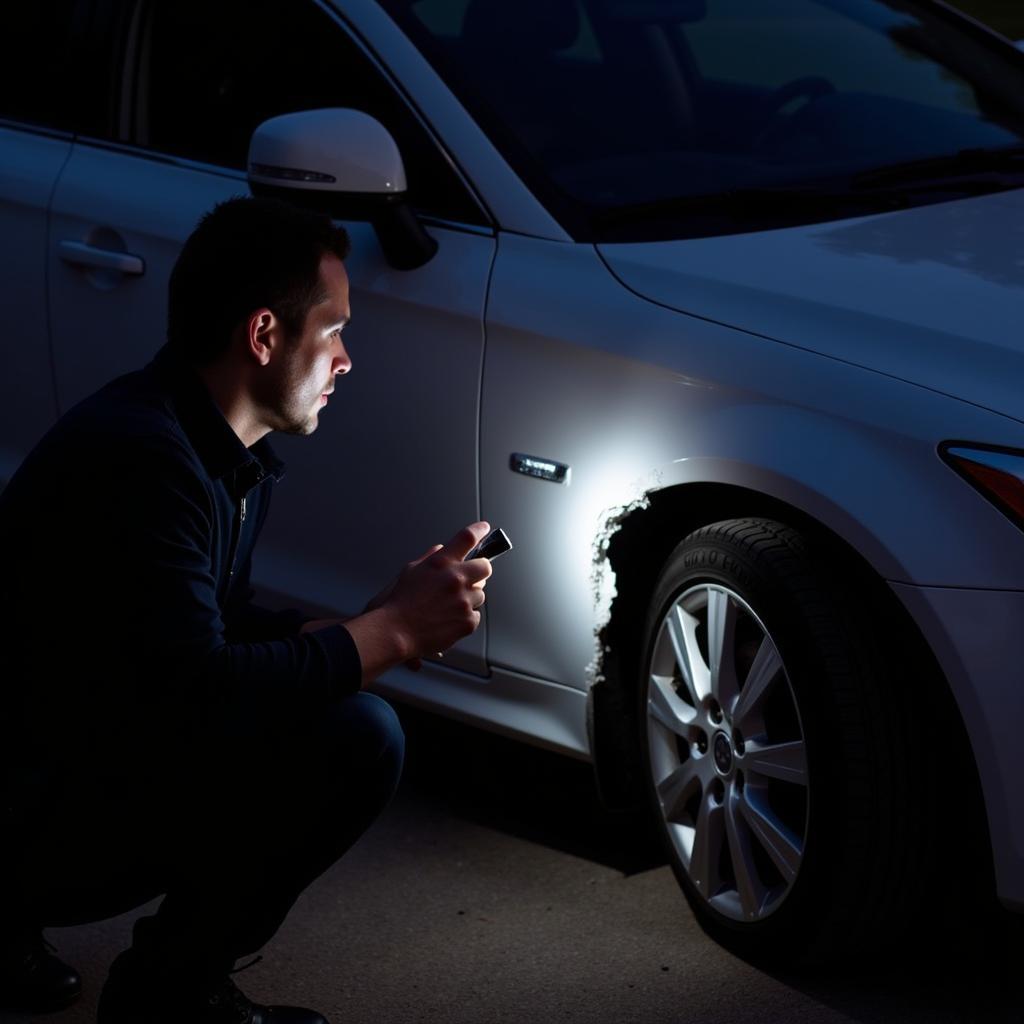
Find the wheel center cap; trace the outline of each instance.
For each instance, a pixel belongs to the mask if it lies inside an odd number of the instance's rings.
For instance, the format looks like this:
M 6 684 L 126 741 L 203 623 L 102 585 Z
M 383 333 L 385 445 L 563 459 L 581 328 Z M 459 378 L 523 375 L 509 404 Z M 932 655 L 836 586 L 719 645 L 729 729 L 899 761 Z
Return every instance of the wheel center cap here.
M 713 754 L 716 767 L 719 772 L 724 775 L 730 771 L 733 765 L 733 755 L 730 742 L 727 736 L 724 733 L 720 732 L 715 735 L 713 743 Z

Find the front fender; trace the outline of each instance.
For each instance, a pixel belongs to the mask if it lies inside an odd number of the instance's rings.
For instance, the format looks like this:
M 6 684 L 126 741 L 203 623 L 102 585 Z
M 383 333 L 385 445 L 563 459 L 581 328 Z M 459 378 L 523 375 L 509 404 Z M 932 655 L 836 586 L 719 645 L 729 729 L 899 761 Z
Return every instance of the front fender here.
M 864 368 L 657 306 L 621 287 L 589 248 L 502 235 L 490 291 L 481 414 L 481 513 L 508 531 L 517 549 L 500 562 L 488 587 L 488 658 L 491 663 L 579 688 L 587 688 L 594 666 L 595 636 L 606 620 L 615 585 L 602 554 L 626 511 L 666 488 L 724 484 L 776 500 L 815 520 L 853 547 L 885 579 L 920 585 L 1017 588 L 1024 582 L 1024 550 L 1019 531 L 940 460 L 936 446 L 954 436 L 1024 448 L 1024 424 Z M 559 485 L 511 472 L 509 459 L 516 451 L 570 465 L 569 482 Z M 727 514 L 749 514 L 742 504 Z

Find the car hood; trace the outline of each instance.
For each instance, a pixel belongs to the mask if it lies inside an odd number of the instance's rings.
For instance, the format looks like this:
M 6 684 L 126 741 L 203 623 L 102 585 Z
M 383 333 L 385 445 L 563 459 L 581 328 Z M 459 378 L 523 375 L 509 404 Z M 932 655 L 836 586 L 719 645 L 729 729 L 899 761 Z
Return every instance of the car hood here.
M 1024 413 L 1024 189 L 863 218 L 741 235 L 660 242 L 598 245 L 599 252 L 614 275 L 632 291 L 658 304 L 884 373 L 1023 420 Z

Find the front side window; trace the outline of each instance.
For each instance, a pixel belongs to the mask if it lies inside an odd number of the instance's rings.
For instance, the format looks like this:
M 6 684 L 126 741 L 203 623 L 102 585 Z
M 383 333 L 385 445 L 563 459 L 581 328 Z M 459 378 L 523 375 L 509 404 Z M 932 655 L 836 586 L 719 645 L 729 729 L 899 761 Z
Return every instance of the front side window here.
M 1024 145 L 1024 56 L 930 3 L 913 0 L 526 0 L 512 6 L 494 0 L 381 0 L 536 191 L 576 237 L 594 240 L 715 234 L 862 213 L 1024 184 L 1024 159 L 1015 163 L 1014 147 Z M 913 170 L 896 182 L 871 178 L 879 170 L 942 158 L 915 179 Z M 996 152 L 989 166 L 977 157 L 977 152 Z M 958 165 L 953 158 L 965 150 L 974 155 Z

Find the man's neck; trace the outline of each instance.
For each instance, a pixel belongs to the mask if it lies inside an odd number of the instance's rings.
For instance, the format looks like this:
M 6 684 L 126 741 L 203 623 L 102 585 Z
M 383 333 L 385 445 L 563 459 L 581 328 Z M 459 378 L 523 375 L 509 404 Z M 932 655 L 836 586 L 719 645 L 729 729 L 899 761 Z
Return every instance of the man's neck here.
M 271 431 L 268 427 L 260 423 L 252 403 L 244 391 L 238 385 L 239 375 L 230 368 L 219 364 L 197 368 L 198 373 L 214 402 L 232 429 L 246 447 L 250 448 Z

